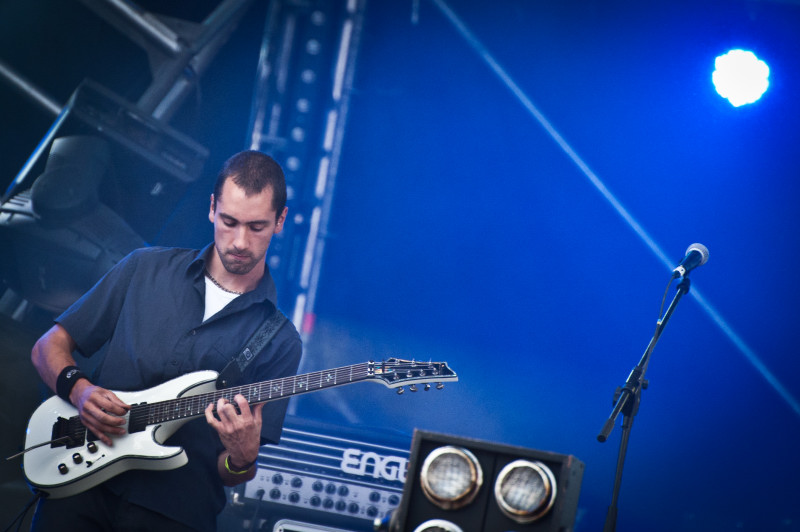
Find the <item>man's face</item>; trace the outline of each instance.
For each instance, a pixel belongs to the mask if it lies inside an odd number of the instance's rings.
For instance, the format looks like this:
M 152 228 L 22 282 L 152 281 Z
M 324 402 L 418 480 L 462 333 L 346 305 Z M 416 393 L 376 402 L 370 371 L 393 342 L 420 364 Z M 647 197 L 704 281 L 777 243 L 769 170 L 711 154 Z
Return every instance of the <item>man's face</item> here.
M 256 267 L 263 267 L 266 253 L 273 235 L 281 232 L 286 216 L 286 207 L 279 215 L 272 207 L 273 192 L 271 187 L 266 187 L 261 193 L 249 196 L 229 178 L 224 182 L 221 197 L 217 198 L 216 210 L 212 194 L 209 219 L 214 225 L 214 237 L 215 247 L 223 265 L 229 273 L 243 275 L 250 273 Z

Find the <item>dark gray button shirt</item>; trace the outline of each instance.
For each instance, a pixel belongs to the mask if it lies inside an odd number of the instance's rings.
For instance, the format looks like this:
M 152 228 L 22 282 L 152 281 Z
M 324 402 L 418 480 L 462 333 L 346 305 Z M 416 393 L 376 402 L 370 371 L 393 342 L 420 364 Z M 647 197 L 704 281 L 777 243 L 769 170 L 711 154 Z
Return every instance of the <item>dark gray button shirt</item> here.
M 255 290 L 240 296 L 203 323 L 205 295 L 204 266 L 210 245 L 202 250 L 151 247 L 134 251 L 113 268 L 88 292 L 57 319 L 77 343 L 79 352 L 88 357 L 98 352 L 104 357 L 92 378 L 94 383 L 111 390 L 126 391 L 145 390 L 188 372 L 211 369 L 218 372 L 239 353 L 255 330 L 275 311 L 276 292 L 274 283 L 268 271 Z M 216 465 L 217 454 L 223 450 L 218 436 L 202 417 L 186 423 L 165 444 L 183 446 L 190 460 L 186 466 L 166 471 L 128 471 L 107 481 L 104 485 L 129 500 L 201 530 L 213 530 L 217 513 L 223 508 L 225 500 Z M 302 351 L 300 337 L 291 322 L 287 322 L 272 341 L 245 370 L 242 384 L 295 375 Z M 262 442 L 278 442 L 288 400 L 269 402 L 264 408 Z

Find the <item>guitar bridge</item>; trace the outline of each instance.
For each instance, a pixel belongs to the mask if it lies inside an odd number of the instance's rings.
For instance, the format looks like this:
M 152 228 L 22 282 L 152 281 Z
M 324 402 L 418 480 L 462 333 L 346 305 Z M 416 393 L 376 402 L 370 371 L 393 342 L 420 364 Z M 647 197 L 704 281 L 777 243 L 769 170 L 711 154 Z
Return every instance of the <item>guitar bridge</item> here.
M 79 416 L 75 416 L 68 418 L 58 417 L 56 422 L 53 424 L 51 448 L 65 446 L 69 449 L 82 446 L 86 440 L 86 428 L 81 424 Z

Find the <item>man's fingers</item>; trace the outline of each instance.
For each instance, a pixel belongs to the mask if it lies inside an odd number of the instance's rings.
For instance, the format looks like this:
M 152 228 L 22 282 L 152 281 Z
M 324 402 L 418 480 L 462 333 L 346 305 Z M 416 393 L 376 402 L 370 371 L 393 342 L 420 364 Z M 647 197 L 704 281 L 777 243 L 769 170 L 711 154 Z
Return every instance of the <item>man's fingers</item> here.
M 243 418 L 248 419 L 252 416 L 251 410 L 247 401 L 241 394 L 234 395 L 234 400 L 238 406 L 238 410 L 243 417 Z
M 91 432 L 105 444 L 109 446 L 113 446 L 113 443 L 111 439 L 105 434 L 101 431 L 92 429 L 88 429 L 92 431 Z
M 102 412 L 96 416 L 99 422 L 104 425 L 112 429 L 114 429 L 110 431 L 117 434 L 124 434 L 125 432 L 123 427 L 127 422 L 126 418 L 104 412 Z
M 84 405 L 84 411 L 97 420 L 98 423 L 109 427 L 119 427 L 125 424 L 126 420 L 123 416 L 128 411 L 118 406 L 113 406 L 101 401 L 97 405 L 92 401 Z M 124 431 L 114 431 L 114 433 L 124 433 Z
M 103 408 L 108 412 L 116 415 L 121 416 L 128 412 L 131 407 L 118 398 L 115 394 L 109 392 L 104 398 L 108 401 L 108 405 Z
M 260 421 L 263 404 L 257 406 L 251 409 L 246 399 L 242 395 L 238 394 L 233 398 L 233 402 L 223 398 L 218 399 L 216 406 L 212 403 L 206 410 L 206 416 L 209 423 L 217 427 L 220 422 L 227 424 L 231 428 L 238 426 L 248 426 Z M 216 416 L 213 417 L 214 405 Z
M 109 433 L 114 434 L 121 434 L 125 431 L 119 428 L 105 426 L 90 417 L 83 420 L 86 427 L 89 430 L 104 443 L 112 447 L 113 443 Z
M 217 401 L 217 405 L 216 409 L 218 417 L 222 420 L 226 420 L 232 422 L 236 420 L 239 414 L 239 410 L 237 405 L 230 402 L 226 398 L 221 398 Z
M 126 433 L 127 420 L 124 416 L 130 410 L 130 406 L 125 403 L 111 391 L 93 385 L 84 389 L 80 395 L 78 407 L 82 423 L 106 445 L 114 445 L 111 436 L 118 436 Z
M 206 408 L 204 412 L 207 422 L 212 426 L 217 426 L 215 425 L 220 422 L 218 420 L 215 416 L 215 408 L 213 403 L 210 403 Z
M 97 393 L 95 393 L 90 397 L 90 401 L 95 404 L 104 412 L 118 416 L 122 416 L 129 411 L 131 407 L 120 399 L 111 391 L 102 389 L 98 389 Z
M 103 419 L 102 415 L 115 416 L 118 418 L 125 415 L 130 409 L 130 406 L 125 403 L 112 392 L 97 386 L 92 386 L 84 391 L 81 396 L 78 407 L 80 411 L 86 411 L 95 417 L 114 424 L 121 424 L 116 422 L 111 422 L 111 417 Z

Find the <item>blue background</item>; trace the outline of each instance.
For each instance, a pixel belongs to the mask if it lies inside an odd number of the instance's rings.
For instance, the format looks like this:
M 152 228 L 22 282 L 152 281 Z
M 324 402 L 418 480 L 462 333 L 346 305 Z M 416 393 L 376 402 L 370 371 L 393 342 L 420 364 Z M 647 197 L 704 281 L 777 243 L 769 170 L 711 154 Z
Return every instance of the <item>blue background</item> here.
M 709 263 L 692 273 L 692 294 L 682 300 L 654 352 L 625 462 L 617 530 L 800 530 L 798 507 L 798 368 L 793 325 L 797 320 L 798 200 L 797 101 L 800 13 L 797 6 L 730 2 L 505 2 L 452 2 L 447 5 L 480 44 L 470 43 L 436 5 L 422 1 L 415 25 L 412 5 L 404 2 L 369 6 L 317 303 L 317 326 L 305 367 L 390 355 L 448 361 L 461 379 L 444 390 L 411 397 L 357 387 L 298 401 L 299 413 L 340 412 L 343 422 L 406 429 L 416 427 L 575 455 L 586 463 L 576 530 L 601 530 L 611 498 L 621 431 L 618 425 L 604 444 L 595 440 L 610 412 L 613 393 L 639 360 L 653 333 L 669 274 L 690 243 L 701 242 L 711 250 Z M 733 47 L 749 47 L 772 67 L 770 91 L 756 105 L 736 109 L 717 95 L 710 80 L 715 57 Z M 665 265 L 573 162 L 478 52 L 489 54 L 671 261 Z M 760 364 L 785 388 L 786 399 L 755 365 Z
M 291 412 L 309 418 L 409 435 L 418 428 L 574 455 L 586 464 L 576 531 L 601 530 L 610 501 L 621 431 L 618 425 L 604 444 L 595 439 L 611 411 L 613 394 L 640 358 L 653 333 L 670 272 L 693 241 L 707 245 L 711 260 L 691 274 L 692 291 L 680 304 L 654 351 L 625 463 L 617 531 L 800 531 L 798 367 L 795 337 L 800 289 L 795 272 L 800 252 L 797 130 L 799 121 L 800 6 L 793 2 L 695 1 L 648 2 L 571 0 L 559 2 L 453 0 L 450 17 L 433 1 L 374 1 L 368 5 L 316 302 L 316 321 L 301 370 L 311 371 L 393 356 L 447 361 L 460 378 L 442 390 L 399 396 L 377 385 L 361 384 L 296 398 Z M 212 236 L 203 222 L 216 164 L 243 146 L 263 18 L 256 16 L 230 42 L 226 58 L 204 80 L 202 106 L 190 107 L 175 125 L 212 150 L 207 172 L 177 208 L 160 244 L 201 246 Z M 76 43 L 86 64 L 64 72 L 32 60 L 67 53 L 47 38 L 20 47 L 14 43 L 57 26 L 74 6 L 14 25 L 0 43 L 3 55 L 63 100 L 87 73 L 114 54 L 96 44 L 102 33 L 86 32 Z M 758 104 L 736 109 L 716 94 L 710 80 L 715 57 L 733 47 L 749 48 L 771 66 L 770 89 Z M 46 129 L 49 120 L 15 107 L 1 129 L 8 152 L 1 164 L 8 183 Z M 665 255 L 659 256 L 588 178 L 489 64 L 490 56 Z M 118 65 L 92 75 L 122 93 L 132 89 Z M 469 42 L 453 23 L 457 18 L 475 39 Z M 38 8 L 3 5 L 3 12 Z

